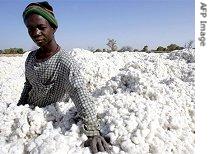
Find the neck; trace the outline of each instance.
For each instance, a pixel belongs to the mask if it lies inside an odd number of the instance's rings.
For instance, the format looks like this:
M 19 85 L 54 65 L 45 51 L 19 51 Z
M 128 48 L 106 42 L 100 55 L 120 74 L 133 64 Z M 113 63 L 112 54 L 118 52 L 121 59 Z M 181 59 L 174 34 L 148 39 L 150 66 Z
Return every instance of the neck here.
M 40 47 L 40 48 L 37 53 L 36 56 L 37 59 L 45 59 L 50 57 L 60 50 L 60 47 L 59 46 L 54 39 L 52 40 L 44 46 Z
M 45 54 L 50 54 L 58 51 L 55 50 L 58 48 L 58 44 L 56 43 L 55 39 L 52 39 L 51 41 L 44 46 L 40 47 L 41 50 L 44 51 Z

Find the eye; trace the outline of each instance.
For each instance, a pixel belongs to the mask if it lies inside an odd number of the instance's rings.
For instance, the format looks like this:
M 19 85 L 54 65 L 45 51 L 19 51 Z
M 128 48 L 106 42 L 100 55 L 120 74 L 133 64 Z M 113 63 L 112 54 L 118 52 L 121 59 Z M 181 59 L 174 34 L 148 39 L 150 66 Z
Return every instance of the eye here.
M 44 30 L 48 27 L 43 26 L 39 26 L 38 29 L 43 30 Z
M 33 27 L 28 27 L 28 32 L 30 32 L 36 29 Z

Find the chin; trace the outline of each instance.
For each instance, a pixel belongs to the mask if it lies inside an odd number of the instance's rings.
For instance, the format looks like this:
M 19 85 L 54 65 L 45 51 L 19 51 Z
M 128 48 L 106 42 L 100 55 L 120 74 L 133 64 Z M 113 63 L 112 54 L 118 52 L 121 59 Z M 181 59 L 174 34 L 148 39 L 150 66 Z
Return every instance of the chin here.
M 40 42 L 40 43 L 35 42 L 37 46 L 42 47 L 44 47 L 47 43 Z

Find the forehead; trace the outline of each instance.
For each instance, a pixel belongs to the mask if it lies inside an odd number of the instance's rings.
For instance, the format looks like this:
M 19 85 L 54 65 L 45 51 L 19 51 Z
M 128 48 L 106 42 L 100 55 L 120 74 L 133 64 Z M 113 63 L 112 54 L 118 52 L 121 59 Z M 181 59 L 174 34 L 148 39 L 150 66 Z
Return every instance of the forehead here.
M 31 26 L 42 25 L 47 25 L 45 26 L 49 25 L 48 21 L 46 19 L 39 15 L 35 14 L 30 14 L 30 15 L 26 17 L 25 21 L 24 21 L 27 27 Z

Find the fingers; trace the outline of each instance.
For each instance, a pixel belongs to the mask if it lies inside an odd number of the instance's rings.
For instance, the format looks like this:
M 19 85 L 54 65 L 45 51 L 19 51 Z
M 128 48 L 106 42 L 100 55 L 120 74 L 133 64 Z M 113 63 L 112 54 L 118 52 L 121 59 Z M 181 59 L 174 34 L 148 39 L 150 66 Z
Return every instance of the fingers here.
M 111 148 L 110 148 L 108 143 L 107 143 L 103 137 L 102 136 L 101 141 L 103 146 L 106 152 L 107 151 L 109 154 L 111 152 Z
M 105 152 L 105 151 L 109 153 L 111 153 L 111 149 L 109 145 L 106 141 L 102 136 L 94 136 L 93 138 L 89 138 L 88 140 L 84 142 L 84 147 L 90 147 L 91 152 L 92 154 L 96 154 L 98 152 Z
M 98 138 L 97 141 L 97 147 L 100 152 L 104 152 L 105 150 L 103 145 L 102 142 L 101 138 Z
M 90 147 L 92 154 L 96 154 L 98 152 L 97 147 L 97 142 L 96 138 L 93 138 L 92 140 L 92 144 L 91 142 Z
M 80 145 L 83 147 L 88 147 L 90 145 L 89 140 L 87 140 Z

